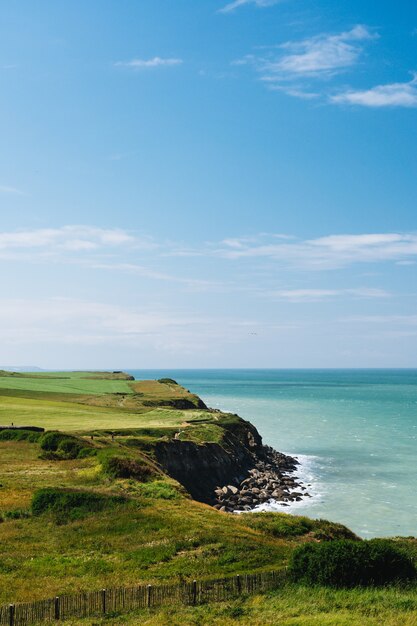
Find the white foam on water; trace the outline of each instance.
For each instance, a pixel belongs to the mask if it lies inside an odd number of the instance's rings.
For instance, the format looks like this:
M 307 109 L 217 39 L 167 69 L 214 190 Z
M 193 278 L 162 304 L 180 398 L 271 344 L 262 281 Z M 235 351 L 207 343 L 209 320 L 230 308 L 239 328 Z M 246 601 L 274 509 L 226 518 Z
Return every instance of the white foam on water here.
M 318 456 L 302 455 L 284 453 L 298 460 L 299 464 L 296 470 L 289 475 L 306 488 L 306 492 L 312 497 L 303 497 L 301 501 L 291 501 L 285 503 L 271 499 L 269 502 L 256 506 L 251 512 L 277 512 L 296 513 L 300 508 L 304 509 L 322 500 L 325 489 L 318 479 Z M 297 487 L 292 491 L 301 491 Z

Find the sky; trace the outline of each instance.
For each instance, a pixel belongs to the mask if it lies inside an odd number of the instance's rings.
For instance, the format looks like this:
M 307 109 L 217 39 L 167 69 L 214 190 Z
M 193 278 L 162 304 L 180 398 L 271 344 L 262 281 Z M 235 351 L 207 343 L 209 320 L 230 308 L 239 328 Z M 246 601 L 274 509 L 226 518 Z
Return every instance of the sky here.
M 45 0 L 4 0 L 0 6 L 0 365 L 48 368 L 240 368 L 417 367 L 417 6 L 416 2 L 301 0 Z

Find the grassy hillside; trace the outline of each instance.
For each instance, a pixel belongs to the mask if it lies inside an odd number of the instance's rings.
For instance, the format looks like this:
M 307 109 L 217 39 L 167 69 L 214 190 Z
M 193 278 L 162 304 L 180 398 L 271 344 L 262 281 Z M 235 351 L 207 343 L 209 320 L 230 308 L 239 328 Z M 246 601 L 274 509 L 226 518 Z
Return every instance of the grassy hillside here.
M 67 593 L 148 582 L 175 581 L 281 568 L 285 566 L 295 546 L 307 541 L 324 541 L 353 536 L 349 530 L 337 524 L 281 514 L 224 514 L 191 499 L 182 486 L 165 474 L 155 461 L 154 448 L 157 442 L 175 439 L 204 443 L 210 441 L 221 443 L 227 428 L 240 426 L 239 418 L 198 407 L 200 399 L 173 382 L 114 380 L 110 374 L 76 372 L 45 375 L 1 376 L 0 425 L 39 426 L 58 433 L 34 433 L 0 428 L 0 603 L 32 600 Z M 371 619 L 369 595 L 304 593 L 298 589 L 285 597 L 279 594 L 215 607 L 172 610 L 169 621 L 174 624 L 229 623 L 273 624 L 274 615 L 280 615 L 285 623 L 372 624 L 370 620 L 359 622 L 360 616 Z M 399 606 L 404 614 L 404 623 L 416 601 L 415 590 L 388 593 L 380 607 L 387 620 Z M 107 623 L 133 623 L 166 624 L 167 613 L 157 613 L 121 618 Z M 338 612 L 338 606 L 352 621 L 320 621 L 326 613 Z M 400 544 L 411 554 L 417 553 L 415 541 L 404 541 Z M 114 393 L 114 384 L 127 386 L 129 392 Z M 311 609 L 315 621 L 304 621 L 302 615 Z M 174 408 L 177 401 L 186 401 L 187 409 Z
M 72 460 L 39 459 L 40 444 L 23 441 L 0 441 L 1 513 L 4 519 L 0 526 L 0 603 L 37 598 L 85 589 L 90 589 L 149 581 L 224 575 L 285 565 L 292 546 L 304 537 L 345 535 L 344 527 L 287 516 L 274 516 L 273 528 L 267 515 L 249 515 L 235 516 L 219 513 L 208 506 L 192 501 L 176 482 L 157 472 L 146 483 L 131 479 L 117 479 L 103 473 L 103 457 L 96 456 Z M 127 500 L 92 514 L 81 508 L 72 520 L 67 510 L 57 510 L 38 515 L 31 514 L 31 504 L 34 494 L 44 487 L 100 494 L 104 496 L 124 496 Z M 96 442 L 99 453 L 106 455 L 129 456 L 131 448 L 118 440 L 114 447 L 102 437 Z M 135 458 L 141 459 L 136 451 Z

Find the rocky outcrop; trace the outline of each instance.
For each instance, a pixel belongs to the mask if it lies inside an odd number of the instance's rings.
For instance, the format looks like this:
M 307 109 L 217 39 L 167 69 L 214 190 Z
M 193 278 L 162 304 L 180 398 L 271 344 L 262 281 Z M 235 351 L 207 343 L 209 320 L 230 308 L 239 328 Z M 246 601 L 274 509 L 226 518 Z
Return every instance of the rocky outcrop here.
M 290 501 L 300 501 L 305 497 L 310 497 L 305 488 L 292 474 L 296 471 L 298 464 L 297 459 L 278 452 L 269 447 L 265 446 L 262 456 L 255 461 L 255 466 L 248 471 L 248 476 L 237 485 L 229 485 L 219 486 L 215 489 L 216 499 L 215 509 L 228 512 L 241 511 L 249 511 L 259 505 L 264 504 L 272 500 L 281 502 L 286 507 Z
M 298 465 L 298 461 L 294 458 L 278 452 L 262 444 L 262 439 L 257 430 L 251 423 L 231 415 L 232 420 L 224 420 L 225 433 L 221 444 L 215 443 L 198 444 L 191 441 L 172 440 L 158 442 L 155 447 L 155 454 L 159 463 L 166 472 L 184 486 L 194 499 L 210 504 L 220 510 L 228 512 L 249 510 L 272 499 L 286 503 L 308 496 L 305 487 L 292 476 Z
M 227 444 L 208 443 L 200 445 L 190 441 L 172 440 L 167 442 L 161 441 L 155 445 L 155 454 L 158 462 L 168 474 L 182 484 L 194 499 L 213 505 L 216 503 L 215 489 L 219 485 L 232 482 L 237 484 L 247 476 L 249 471 L 254 465 L 254 458 L 250 451 L 235 438 L 228 436 Z

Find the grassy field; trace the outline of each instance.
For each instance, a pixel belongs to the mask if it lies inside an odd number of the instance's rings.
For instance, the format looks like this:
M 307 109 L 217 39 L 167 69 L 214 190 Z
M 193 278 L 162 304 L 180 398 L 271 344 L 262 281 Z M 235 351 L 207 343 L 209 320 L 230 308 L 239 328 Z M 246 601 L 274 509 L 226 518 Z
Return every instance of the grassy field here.
M 95 378 L 94 373 L 82 372 L 53 372 L 55 373 L 29 374 L 22 374 L 18 377 L 0 376 L 0 389 L 6 389 L 21 390 L 39 392 L 49 392 L 63 394 L 89 394 L 120 393 L 129 394 L 134 392 L 128 381 L 108 378 Z
M 12 423 L 17 426 L 34 425 L 48 429 L 57 429 L 65 431 L 87 431 L 101 429 L 118 429 L 148 427 L 178 427 L 183 423 L 204 419 L 205 415 L 202 411 L 196 410 L 185 411 L 161 408 L 133 411 L 128 409 L 99 407 L 69 402 L 60 402 L 53 400 L 41 400 L 24 398 L 6 397 L 0 395 L 0 424 L 6 426 Z
M 67 448 L 46 447 L 47 436 L 25 434 L 26 440 L 18 440 L 19 431 L 0 431 L 0 604 L 38 599 L 106 587 L 217 577 L 285 567 L 294 548 L 302 542 L 353 536 L 347 528 L 329 522 L 282 514 L 255 514 L 229 515 L 192 500 L 180 485 L 166 475 L 155 463 L 152 451 L 156 441 L 175 438 L 203 443 L 209 441 L 221 443 L 225 425 L 239 418 L 203 409 L 178 409 L 165 405 L 173 400 L 186 400 L 194 407 L 197 398 L 177 385 L 152 381 L 133 382 L 101 378 L 85 379 L 86 373 L 77 372 L 65 379 L 69 383 L 93 385 L 84 393 L 62 392 L 60 373 L 34 381 L 50 387 L 30 389 L 34 378 L 1 376 L 0 424 L 30 425 L 58 431 Z M 339 592 L 291 587 L 277 593 L 223 604 L 192 608 L 180 608 L 113 617 L 106 621 L 95 620 L 94 624 L 278 624 L 416 624 L 417 589 Z M 70 509 L 55 507 L 37 513 L 32 503 L 45 487 L 61 497 L 100 498 L 104 505 L 98 510 L 79 504 Z M 417 541 L 403 540 L 397 543 L 415 558 L 417 554 Z M 112 391 L 115 382 L 129 385 L 131 392 L 119 396 Z M 83 454 L 65 455 L 76 444 Z M 132 471 L 128 476 L 118 473 L 120 464 Z M 97 383 L 109 393 L 91 391 Z M 135 401 L 135 408 L 125 405 L 127 396 Z M 11 385 L 22 380 L 27 386 L 17 389 Z M 97 398 L 111 406 L 96 406 Z
M 114 615 L 106 619 L 94 619 L 94 626 L 119 625 L 133 626 L 139 624 L 146 626 L 201 626 L 205 625 L 222 626 L 242 625 L 263 626 L 417 626 L 417 594 L 415 590 L 399 589 L 367 590 L 363 589 L 345 590 L 314 589 L 295 586 L 288 586 L 275 592 L 232 601 L 196 607 L 170 607 L 165 609 L 145 610 L 121 616 Z M 80 624 L 92 624 L 91 620 L 78 620 L 66 622 L 71 626 Z

